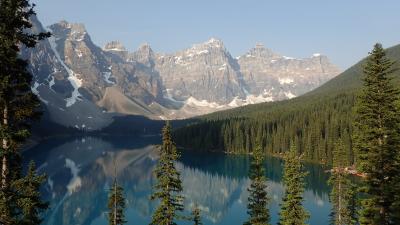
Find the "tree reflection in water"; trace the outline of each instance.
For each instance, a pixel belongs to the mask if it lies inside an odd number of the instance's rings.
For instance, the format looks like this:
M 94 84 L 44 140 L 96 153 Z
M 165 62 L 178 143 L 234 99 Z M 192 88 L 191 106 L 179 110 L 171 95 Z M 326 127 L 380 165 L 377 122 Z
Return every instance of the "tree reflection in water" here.
M 155 149 L 155 144 L 159 143 L 160 136 L 143 138 L 121 137 L 104 138 L 94 137 L 84 137 L 65 139 L 52 139 L 42 143 L 24 152 L 24 160 L 34 159 L 40 167 L 40 172 L 45 172 L 48 176 L 48 183 L 42 190 L 51 203 L 51 210 L 47 212 L 45 224 L 76 225 L 85 224 L 107 224 L 106 212 L 107 208 L 107 191 L 113 179 L 114 170 L 113 159 L 117 161 L 117 176 L 120 183 L 124 188 L 127 201 L 126 219 L 134 224 L 148 224 L 156 203 L 149 200 L 151 189 L 154 183 L 152 172 L 158 158 Z M 211 153 L 192 153 L 184 151 L 178 166 L 182 176 L 187 212 L 188 216 L 192 207 L 196 202 L 200 207 L 205 224 L 242 224 L 247 217 L 246 211 L 247 197 L 249 157 L 245 156 L 227 156 L 223 154 Z M 329 189 L 326 184 L 328 177 L 321 166 L 315 165 L 307 165 L 307 170 L 311 173 L 307 178 L 307 189 L 305 193 L 305 205 L 312 215 L 310 224 L 328 224 L 330 205 L 328 199 Z M 266 163 L 269 193 L 271 200 L 270 206 L 272 218 L 272 223 L 276 223 L 279 205 L 283 192 L 283 187 L 281 183 L 282 163 L 280 159 L 268 157 Z

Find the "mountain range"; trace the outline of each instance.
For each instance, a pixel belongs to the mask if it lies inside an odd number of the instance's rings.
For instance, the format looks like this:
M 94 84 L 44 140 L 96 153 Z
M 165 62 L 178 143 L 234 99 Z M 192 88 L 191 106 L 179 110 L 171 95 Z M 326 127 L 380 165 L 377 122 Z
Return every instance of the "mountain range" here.
M 106 127 L 113 122 L 116 116 L 133 115 L 143 115 L 151 119 L 181 119 L 250 104 L 288 99 L 299 96 L 320 86 L 340 73 L 340 69 L 331 63 L 327 57 L 317 53 L 308 58 L 298 59 L 280 55 L 259 44 L 243 55 L 235 58 L 228 51 L 221 40 L 215 38 L 174 53 L 155 53 L 149 44 L 143 44 L 135 52 L 129 52 L 119 41 L 112 41 L 101 48 L 94 44 L 83 24 L 71 23 L 64 21 L 54 24 L 45 29 L 37 18 L 32 18 L 34 32 L 49 30 L 53 35 L 47 40 L 41 41 L 35 49 L 22 49 L 22 57 L 30 61 L 30 69 L 34 77 L 31 90 L 39 97 L 52 121 L 66 127 L 74 127 L 81 130 L 96 130 Z

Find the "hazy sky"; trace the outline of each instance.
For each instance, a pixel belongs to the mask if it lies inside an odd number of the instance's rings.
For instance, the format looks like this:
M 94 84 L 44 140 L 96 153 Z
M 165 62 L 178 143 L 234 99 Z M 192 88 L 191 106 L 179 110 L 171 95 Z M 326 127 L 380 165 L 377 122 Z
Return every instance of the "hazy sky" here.
M 142 43 L 146 42 L 150 44 L 154 51 L 169 53 L 189 47 L 195 43 L 206 41 L 211 37 L 216 37 L 223 40 L 227 48 L 234 57 L 243 54 L 257 43 L 262 43 L 267 47 L 283 55 L 301 58 L 310 56 L 314 53 L 321 53 L 326 55 L 336 64 L 345 69 L 364 57 L 376 42 L 381 42 L 385 48 L 400 43 L 400 0 L 392 0 L 278 0 L 272 1 L 260 0 L 142 0 L 33 0 L 37 5 L 37 12 L 39 18 L 45 26 L 49 25 L 64 19 L 70 22 L 84 23 L 93 41 L 98 45 L 102 46 L 110 40 L 119 40 L 130 50 L 134 50 Z

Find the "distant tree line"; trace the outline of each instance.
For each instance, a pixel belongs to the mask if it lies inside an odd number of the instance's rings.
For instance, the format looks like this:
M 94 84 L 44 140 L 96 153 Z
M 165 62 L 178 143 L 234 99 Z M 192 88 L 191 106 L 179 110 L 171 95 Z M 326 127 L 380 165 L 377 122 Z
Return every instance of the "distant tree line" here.
M 211 150 L 218 151 L 224 151 L 228 153 L 251 153 L 257 143 L 260 143 L 263 152 L 271 154 L 281 154 L 289 149 L 291 141 L 293 141 L 299 153 L 303 155 L 303 160 L 332 164 L 333 157 L 332 153 L 335 146 L 335 140 L 341 138 L 346 149 L 344 157 L 350 162 L 354 163 L 354 154 L 352 146 L 351 134 L 352 130 L 352 110 L 355 100 L 355 95 L 350 93 L 345 93 L 329 98 L 323 98 L 319 100 L 312 99 L 298 104 L 289 104 L 283 105 L 276 110 L 243 117 L 236 117 L 220 119 L 210 119 L 178 129 L 174 132 L 174 136 L 177 142 L 180 146 L 194 149 L 207 151 Z

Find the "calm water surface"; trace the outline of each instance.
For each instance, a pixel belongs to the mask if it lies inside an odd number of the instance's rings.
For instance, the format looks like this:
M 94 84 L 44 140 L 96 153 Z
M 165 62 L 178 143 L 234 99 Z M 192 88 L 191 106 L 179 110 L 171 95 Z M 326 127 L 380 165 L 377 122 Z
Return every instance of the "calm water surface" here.
M 149 224 L 153 210 L 158 205 L 148 199 L 155 181 L 151 174 L 157 162 L 157 155 L 153 145 L 160 143 L 160 136 L 143 138 L 127 137 L 85 137 L 48 140 L 25 152 L 23 157 L 27 161 L 32 159 L 36 161 L 39 171 L 48 174 L 48 179 L 43 191 L 45 197 L 50 203 L 52 209 L 47 212 L 44 224 L 51 225 L 107 225 L 107 192 L 114 176 L 113 159 L 117 161 L 117 178 L 120 184 L 124 187 L 127 204 L 126 216 L 129 224 Z M 247 189 L 249 182 L 247 177 L 250 160 L 245 156 L 230 156 L 214 153 L 197 153 L 183 152 L 181 159 L 177 166 L 181 172 L 184 190 L 185 204 L 188 214 L 192 205 L 196 203 L 201 207 L 204 224 L 209 225 L 213 224 L 226 225 L 242 224 L 247 219 L 246 208 L 248 194 Z M 305 194 L 305 206 L 312 215 L 308 224 L 317 225 L 328 224 L 330 209 L 331 205 L 328 200 L 329 189 L 326 183 L 328 177 L 323 168 L 317 165 L 306 165 L 309 172 Z M 281 183 L 282 163 L 280 159 L 269 157 L 266 162 L 268 182 L 268 191 L 270 198 L 270 209 L 272 217 L 271 224 L 276 224 L 278 217 L 279 205 L 283 192 L 283 187 Z M 177 224 L 192 224 L 183 222 Z

